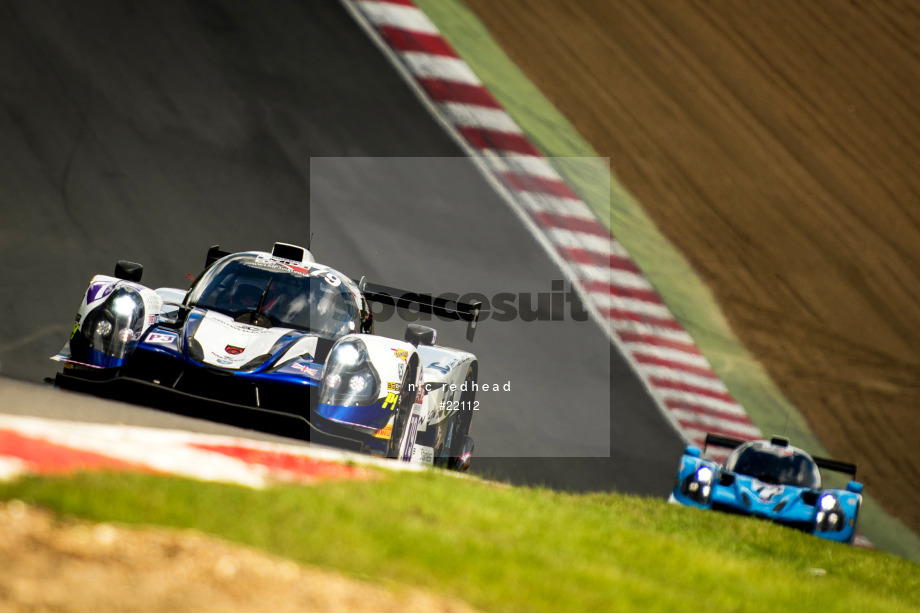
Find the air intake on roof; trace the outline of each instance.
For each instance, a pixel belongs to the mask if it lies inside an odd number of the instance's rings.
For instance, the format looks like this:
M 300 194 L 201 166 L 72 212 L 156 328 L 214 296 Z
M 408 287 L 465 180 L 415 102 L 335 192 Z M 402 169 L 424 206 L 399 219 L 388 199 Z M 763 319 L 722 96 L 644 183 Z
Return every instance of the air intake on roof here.
M 789 439 L 784 437 L 776 436 L 771 437 L 771 444 L 775 446 L 784 447 L 789 447 Z
M 303 248 L 295 245 L 276 242 L 272 249 L 272 255 L 281 258 L 298 262 L 304 262 L 307 251 Z

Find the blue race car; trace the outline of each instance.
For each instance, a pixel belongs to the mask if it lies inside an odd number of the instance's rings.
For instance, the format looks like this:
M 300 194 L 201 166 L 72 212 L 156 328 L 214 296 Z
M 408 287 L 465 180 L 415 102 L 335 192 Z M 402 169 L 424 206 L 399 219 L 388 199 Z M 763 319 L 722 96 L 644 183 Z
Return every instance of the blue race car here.
M 819 468 L 848 474 L 855 478 L 856 465 L 812 456 L 798 448 L 790 446 L 787 438 L 774 437 L 770 440 L 745 441 L 708 433 L 702 452 L 697 446 L 688 446 L 682 457 L 675 485 L 668 500 L 686 506 L 717 510 L 762 518 L 830 540 L 852 544 L 856 534 L 862 500 L 863 484 L 850 480 L 845 489 L 823 488 Z M 702 454 L 709 445 L 734 448 L 723 465 L 703 458 Z

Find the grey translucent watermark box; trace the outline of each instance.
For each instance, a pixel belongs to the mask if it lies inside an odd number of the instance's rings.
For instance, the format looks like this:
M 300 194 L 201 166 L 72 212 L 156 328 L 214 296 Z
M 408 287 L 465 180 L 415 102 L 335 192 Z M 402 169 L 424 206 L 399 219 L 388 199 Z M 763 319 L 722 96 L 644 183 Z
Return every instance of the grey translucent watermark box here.
M 578 249 L 578 236 L 544 224 L 570 213 L 588 211 L 582 202 L 573 200 L 553 175 L 559 167 L 580 177 L 579 184 L 609 199 L 609 167 L 606 160 L 590 159 L 539 160 L 518 158 L 491 159 L 480 164 L 468 158 L 405 158 L 339 157 L 310 159 L 311 249 L 318 261 L 330 265 L 349 276 L 447 300 L 480 301 L 483 307 L 472 343 L 466 339 L 466 322 L 447 322 L 410 304 L 399 310 L 391 305 L 374 305 L 375 333 L 401 339 L 410 321 L 438 329 L 437 344 L 475 353 L 479 362 L 478 410 L 474 415 L 471 433 L 476 442 L 475 457 L 607 457 L 610 452 L 611 420 L 611 342 L 581 285 L 585 273 L 565 257 L 569 248 Z M 593 265 L 589 272 L 597 283 L 605 268 Z

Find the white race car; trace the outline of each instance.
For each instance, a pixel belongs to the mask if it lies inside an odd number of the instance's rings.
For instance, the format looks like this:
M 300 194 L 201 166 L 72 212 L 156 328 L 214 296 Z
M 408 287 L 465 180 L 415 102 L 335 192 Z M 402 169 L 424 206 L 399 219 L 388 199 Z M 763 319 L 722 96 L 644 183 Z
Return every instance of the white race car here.
M 172 288 L 150 289 L 140 284 L 143 266 L 119 260 L 113 276 L 95 275 L 81 301 L 70 340 L 54 359 L 65 363 L 55 380 L 58 386 L 148 403 L 162 397 L 216 405 L 229 411 L 241 410 L 294 417 L 311 428 L 290 431 L 292 436 L 358 448 L 371 454 L 465 470 L 470 464 L 474 443 L 469 434 L 474 410 L 478 364 L 474 354 L 435 345 L 435 329 L 410 323 L 402 340 L 375 335 L 370 302 L 386 303 L 468 323 L 467 337 L 471 340 L 481 307 L 354 280 L 315 261 L 307 248 L 276 242 L 271 252 L 227 253 L 214 246 L 209 250 L 205 269 L 187 290 Z

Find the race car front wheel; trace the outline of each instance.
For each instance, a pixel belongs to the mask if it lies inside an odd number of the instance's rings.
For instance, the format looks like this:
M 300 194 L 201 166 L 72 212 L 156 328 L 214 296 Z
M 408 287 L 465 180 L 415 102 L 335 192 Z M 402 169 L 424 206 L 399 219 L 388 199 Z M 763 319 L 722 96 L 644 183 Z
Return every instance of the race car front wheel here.
M 412 423 L 412 411 L 417 392 L 410 389 L 410 384 L 414 384 L 416 380 L 417 367 L 414 361 L 408 367 L 402 382 L 391 435 L 387 444 L 386 457 L 406 461 L 410 461 L 415 441 L 415 433 L 418 425 Z
M 475 403 L 475 391 L 478 373 L 478 364 L 474 361 L 468 368 L 461 394 L 459 408 L 457 414 L 451 422 L 451 431 L 448 439 L 449 443 L 449 449 L 448 468 L 463 471 L 468 469 L 472 457 L 473 447 L 473 439 L 469 436 Z

